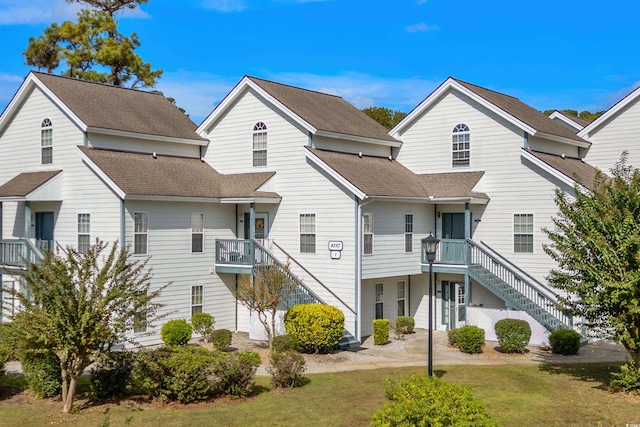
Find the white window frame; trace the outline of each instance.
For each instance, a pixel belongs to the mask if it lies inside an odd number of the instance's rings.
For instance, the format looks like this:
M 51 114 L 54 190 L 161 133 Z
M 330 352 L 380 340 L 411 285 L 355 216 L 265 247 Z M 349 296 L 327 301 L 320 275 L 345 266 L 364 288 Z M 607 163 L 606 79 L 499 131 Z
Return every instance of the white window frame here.
M 375 242 L 374 227 L 374 217 L 373 212 L 364 212 L 362 215 L 362 251 L 363 255 L 373 255 L 375 251 L 375 247 L 374 242 Z M 370 241 L 370 248 L 367 248 L 367 237 Z M 368 221 L 364 219 L 368 217 Z
M 200 313 L 204 311 L 204 285 L 191 285 L 191 316 L 197 313 Z M 197 292 L 199 289 L 199 295 Z
M 299 247 L 300 253 L 315 254 L 317 250 L 317 215 L 314 213 L 299 213 Z M 305 249 L 309 243 L 307 242 L 303 242 L 303 236 L 313 237 L 313 251 L 303 250 L 303 244 Z M 313 218 L 313 224 L 303 223 L 303 218 Z M 313 226 L 312 230 L 304 228 L 309 225 Z
M 533 254 L 535 246 L 534 234 L 535 228 L 535 219 L 533 213 L 514 213 L 512 217 L 513 225 L 512 233 L 513 239 L 513 254 Z M 522 250 L 524 245 L 521 240 L 517 242 L 518 238 L 527 237 L 525 236 L 530 236 L 530 251 L 529 248 L 529 242 L 526 243 L 526 250 Z M 521 219 L 524 217 L 528 219 L 524 224 L 521 222 L 516 223 L 516 218 Z M 528 220 L 530 217 L 530 224 Z
M 267 127 L 264 122 L 260 121 L 254 125 L 252 135 L 252 165 L 255 167 L 265 167 L 268 163 L 268 136 Z
M 374 288 L 375 301 L 374 310 L 374 317 L 377 321 L 377 319 L 384 319 L 384 283 L 375 283 Z
M 470 131 L 468 125 L 461 123 L 456 125 L 452 131 L 452 168 L 469 167 L 470 165 Z
M 191 215 L 191 254 L 199 254 L 204 253 L 205 244 L 204 233 L 204 213 L 198 212 L 192 212 Z M 201 219 L 201 231 L 194 230 L 194 217 L 198 215 Z M 194 238 L 200 236 L 200 250 L 194 250 Z
M 91 223 L 91 214 L 87 212 L 78 212 L 77 215 L 77 249 L 79 253 L 86 253 L 91 245 L 90 229 Z M 81 217 L 85 217 L 89 220 L 85 223 L 81 223 Z M 81 242 L 81 237 L 84 238 L 86 237 L 86 242 Z M 82 229 L 82 225 L 86 225 L 86 229 Z
M 411 213 L 405 213 L 404 230 L 404 249 L 405 253 L 413 253 L 413 248 L 414 226 L 414 215 Z
M 149 251 L 149 212 L 140 211 L 134 212 L 133 219 L 133 232 L 134 236 L 133 241 L 134 251 L 134 255 L 148 255 Z M 136 231 L 136 219 L 137 215 L 146 215 L 146 229 L 143 231 Z M 138 252 L 138 246 L 136 241 L 138 236 L 145 236 L 146 241 L 145 242 L 145 252 Z
M 397 283 L 397 289 L 398 311 L 398 316 L 406 316 L 407 311 L 406 302 L 406 280 L 398 280 Z M 402 310 L 400 310 L 401 306 L 402 302 Z
M 41 124 L 41 133 L 40 131 L 41 139 L 41 164 L 44 165 L 53 164 L 53 128 L 52 121 L 48 118 L 44 118 Z M 47 153 L 47 161 L 45 161 L 45 153 Z

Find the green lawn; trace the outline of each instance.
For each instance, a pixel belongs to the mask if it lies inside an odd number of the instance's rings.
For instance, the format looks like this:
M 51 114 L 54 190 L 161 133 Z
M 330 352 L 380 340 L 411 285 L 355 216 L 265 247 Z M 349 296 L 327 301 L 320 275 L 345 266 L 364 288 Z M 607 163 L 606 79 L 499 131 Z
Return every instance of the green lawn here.
M 60 403 L 53 400 L 40 401 L 20 394 L 4 393 L 0 405 L 0 426 L 15 426 L 73 425 L 82 426 L 228 426 L 366 426 L 372 414 L 384 404 L 383 381 L 390 376 L 400 377 L 421 370 L 420 367 L 310 375 L 310 383 L 303 388 L 288 390 L 269 390 L 269 378 L 259 378 L 256 396 L 243 400 L 225 400 L 192 405 L 156 405 L 127 401 L 120 404 L 96 404 L 80 399 L 78 413 L 63 416 Z M 628 423 L 640 423 L 640 397 L 611 393 L 606 390 L 608 373 L 619 365 L 603 364 L 585 364 L 581 365 L 511 366 L 436 366 L 435 374 L 447 381 L 470 385 L 478 397 L 487 405 L 489 412 L 501 426 L 624 426 Z M 7 379 L 0 381 L 4 391 L 7 386 Z M 13 379 L 11 384 L 19 386 L 19 381 Z

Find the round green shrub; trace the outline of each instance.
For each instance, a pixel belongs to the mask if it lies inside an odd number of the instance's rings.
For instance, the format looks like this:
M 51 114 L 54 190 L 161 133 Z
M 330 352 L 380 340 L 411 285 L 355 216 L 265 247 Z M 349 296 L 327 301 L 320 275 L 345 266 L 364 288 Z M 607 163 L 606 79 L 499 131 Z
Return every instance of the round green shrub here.
M 489 416 L 483 403 L 473 395 L 470 387 L 455 384 L 447 383 L 436 377 L 430 377 L 421 373 L 412 375 L 400 382 L 390 378 L 385 383 L 385 396 L 391 401 L 374 414 L 372 420 L 372 425 L 377 427 L 388 426 L 459 426 L 492 427 L 498 424 Z
M 206 343 L 213 330 L 215 322 L 214 317 L 208 313 L 201 312 L 194 314 L 191 318 L 191 324 L 195 333 L 203 337 Z
M 580 334 L 572 330 L 567 329 L 553 330 L 548 338 L 551 345 L 551 351 L 556 354 L 569 355 L 574 355 L 578 353 L 581 345 L 581 338 Z
M 454 328 L 447 331 L 448 344 L 453 347 L 457 347 L 458 345 L 458 333 L 459 329 L 458 328 Z
M 405 334 L 410 334 L 414 332 L 415 324 L 415 319 L 410 316 L 398 316 L 396 319 L 396 329 L 401 332 Z
M 507 353 L 523 353 L 528 345 L 531 335 L 531 329 L 529 324 L 525 320 L 515 319 L 503 319 L 495 323 L 495 331 L 497 336 L 501 351 Z
M 284 324 L 286 332 L 296 336 L 301 347 L 304 351 L 316 353 L 328 351 L 338 344 L 342 336 L 344 329 L 344 315 L 342 311 L 335 307 L 321 304 L 300 304 L 292 306 L 288 309 L 284 317 Z
M 124 397 L 132 391 L 133 372 L 136 364 L 137 353 L 126 351 L 118 351 L 109 353 L 99 360 L 91 370 L 90 383 L 91 389 L 95 397 L 101 399 Z
M 166 322 L 161 329 L 161 337 L 164 343 L 169 346 L 177 346 L 186 345 L 191 338 L 193 331 L 192 326 L 184 319 L 174 319 Z
M 300 353 L 293 351 L 286 351 L 282 352 L 275 352 L 270 355 L 270 365 L 266 370 L 271 374 L 274 387 L 286 388 L 297 387 L 304 385 L 305 381 L 303 374 L 306 362 L 304 358 Z
M 275 336 L 272 340 L 272 349 L 274 352 L 299 351 L 299 345 L 298 340 L 296 336 L 291 334 L 284 334 L 286 335 Z
M 215 349 L 221 351 L 225 351 L 231 346 L 232 340 L 232 332 L 226 329 L 221 329 L 219 330 L 214 330 L 210 335 L 210 341 Z
M 46 398 L 60 395 L 62 390 L 62 386 L 60 362 L 56 354 L 51 350 L 39 348 L 41 349 L 26 349 L 21 351 L 19 355 L 25 379 L 32 394 L 40 398 Z
M 612 378 L 610 385 L 611 390 L 615 392 L 621 391 L 625 391 L 633 394 L 640 395 L 640 370 L 631 362 L 630 362 L 620 367 L 620 372 L 611 374 Z
M 249 351 L 242 351 L 234 353 L 240 358 L 240 359 L 245 360 L 253 366 L 257 368 L 261 365 L 261 358 L 259 354 L 255 352 Z
M 210 379 L 212 386 L 216 393 L 221 393 L 227 396 L 234 397 L 247 397 L 253 390 L 255 379 L 255 373 L 259 362 L 256 364 L 255 356 L 259 356 L 256 353 L 248 354 L 253 352 L 236 352 L 228 354 L 222 353 L 223 357 L 217 359 Z
M 390 323 L 388 319 L 373 319 L 373 325 L 374 345 L 386 345 L 389 341 L 389 337 Z
M 461 352 L 473 354 L 481 353 L 485 342 L 485 337 L 484 330 L 476 326 L 468 325 L 458 328 L 457 337 L 457 346 Z

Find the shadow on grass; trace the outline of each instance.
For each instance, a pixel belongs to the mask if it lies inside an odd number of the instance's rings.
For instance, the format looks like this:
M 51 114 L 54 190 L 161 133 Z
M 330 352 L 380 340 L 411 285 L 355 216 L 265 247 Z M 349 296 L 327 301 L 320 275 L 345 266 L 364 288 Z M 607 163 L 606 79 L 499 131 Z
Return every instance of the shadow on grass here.
M 9 375 L 0 375 L 0 400 L 4 400 L 9 399 L 14 396 L 21 393 L 27 389 L 27 385 L 26 381 L 22 375 L 7 374 Z
M 551 374 L 563 375 L 567 375 L 572 377 L 579 381 L 595 383 L 594 387 L 603 390 L 608 390 L 611 379 L 611 374 L 615 372 L 619 372 L 622 362 L 612 362 L 610 363 L 586 363 L 582 364 L 564 363 L 542 363 L 539 367 L 540 370 Z

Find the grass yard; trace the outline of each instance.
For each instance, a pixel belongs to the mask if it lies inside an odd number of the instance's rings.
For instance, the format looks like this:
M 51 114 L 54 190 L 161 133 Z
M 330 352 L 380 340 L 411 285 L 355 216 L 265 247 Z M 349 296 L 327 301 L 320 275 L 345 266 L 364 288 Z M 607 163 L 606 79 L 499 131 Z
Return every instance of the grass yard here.
M 385 403 L 383 383 L 388 376 L 401 377 L 424 369 L 421 368 L 399 368 L 329 374 L 308 375 L 311 383 L 300 389 L 270 391 L 269 378 L 259 377 L 256 395 L 245 400 L 221 400 L 191 405 L 165 405 L 129 400 L 118 403 L 92 403 L 82 398 L 78 400 L 78 411 L 72 415 L 61 414 L 61 403 L 55 400 L 38 400 L 18 390 L 23 382 L 18 378 L 6 377 L 0 380 L 2 395 L 0 402 L 0 426 L 42 426 L 46 425 L 101 426 L 253 426 L 367 426 L 372 414 Z M 434 373 L 445 380 L 472 386 L 475 394 L 487 405 L 489 413 L 503 426 L 622 426 L 640 422 L 640 397 L 623 394 L 613 394 L 607 391 L 608 374 L 618 364 L 567 365 L 437 366 Z M 12 386 L 14 391 L 5 391 Z

